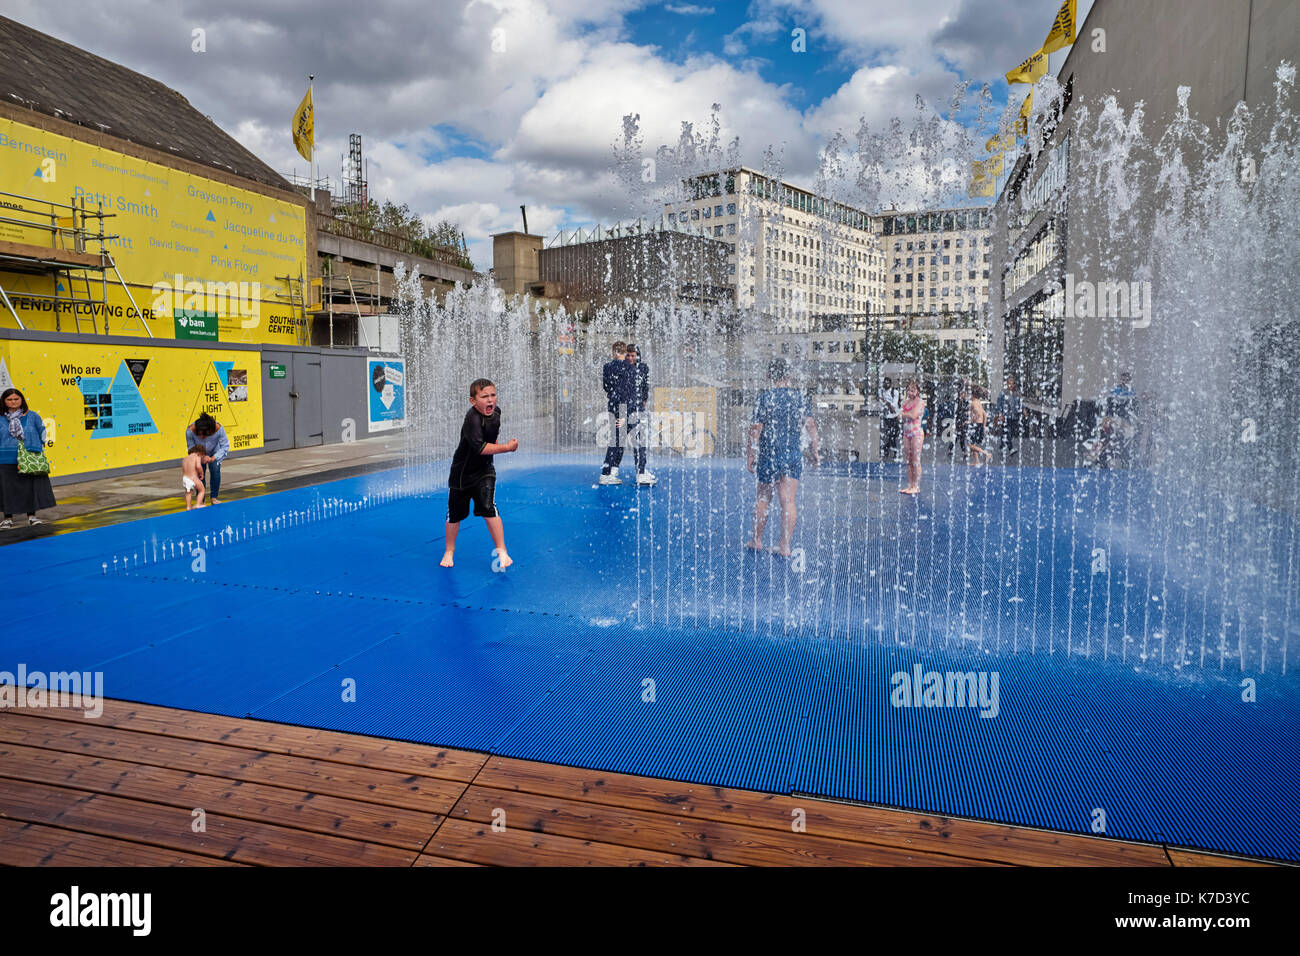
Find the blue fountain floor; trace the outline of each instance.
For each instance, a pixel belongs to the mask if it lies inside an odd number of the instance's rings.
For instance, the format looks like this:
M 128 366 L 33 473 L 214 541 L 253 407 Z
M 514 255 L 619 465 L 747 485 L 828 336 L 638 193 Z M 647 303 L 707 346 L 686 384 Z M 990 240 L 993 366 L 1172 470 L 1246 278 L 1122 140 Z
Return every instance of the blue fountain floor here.
M 502 755 L 710 784 L 809 794 L 1020 824 L 1293 860 L 1300 859 L 1297 678 L 1282 665 L 1294 632 L 1290 599 L 1261 585 L 1254 616 L 1229 606 L 1201 565 L 1209 552 L 1177 534 L 1154 535 L 1142 522 L 1152 493 L 1142 477 L 1033 469 L 929 468 L 918 500 L 899 495 L 896 467 L 858 466 L 804 473 L 796 560 L 745 552 L 754 481 L 737 462 L 691 461 L 660 465 L 655 488 L 596 486 L 593 463 L 522 458 L 501 468 L 498 499 L 515 567 L 495 574 L 484 522 L 472 517 L 463 524 L 455 569 L 440 569 L 446 491 L 394 496 L 398 473 L 381 473 L 0 548 L 0 569 L 34 599 L 12 605 L 0 642 L 0 671 L 101 671 L 107 697 L 478 750 Z M 983 675 L 989 695 L 981 706 L 894 706 L 894 686 L 915 670 Z M 246 538 L 239 530 L 330 501 L 368 500 L 362 508 Z M 1295 540 L 1281 525 L 1275 543 Z

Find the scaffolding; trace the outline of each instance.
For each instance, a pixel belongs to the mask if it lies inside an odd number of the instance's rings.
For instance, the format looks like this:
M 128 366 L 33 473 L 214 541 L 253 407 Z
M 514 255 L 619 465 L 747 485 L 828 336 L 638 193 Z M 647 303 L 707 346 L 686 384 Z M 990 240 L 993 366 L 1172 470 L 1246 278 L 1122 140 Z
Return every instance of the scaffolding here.
M 105 220 L 116 215 L 103 212 L 101 204 L 89 210 L 84 199 L 64 204 L 36 197 L 0 192 L 0 230 L 21 239 L 0 238 L 0 272 L 53 278 L 54 293 L 21 292 L 21 298 L 54 301 L 55 330 L 61 332 L 63 307 L 70 304 L 75 333 L 84 333 L 83 324 L 89 323 L 90 334 L 99 334 L 96 315 L 103 315 L 103 334 L 109 334 L 108 288 L 110 271 L 123 290 L 133 310 L 119 331 L 126 332 L 133 320 L 148 337 L 153 336 L 109 249 L 109 244 L 121 237 L 105 233 Z M 26 328 L 11 300 L 10 291 L 19 296 L 17 289 L 5 288 L 6 279 L 0 278 L 0 303 L 20 329 Z M 89 251 L 88 246 L 97 242 L 99 252 Z M 82 295 L 77 296 L 76 282 L 80 282 Z
M 373 265 L 373 276 L 369 266 L 356 265 L 339 260 L 325 259 L 322 264 L 324 271 L 321 277 L 312 283 L 320 288 L 320 304 L 312 308 L 312 314 L 326 319 L 328 323 L 328 344 L 330 348 L 352 346 L 362 344 L 369 348 L 377 347 L 377 343 L 371 343 L 362 318 L 386 314 L 389 310 L 382 300 L 382 277 L 380 264 Z M 336 319 L 351 319 L 354 327 L 348 341 L 336 342 Z

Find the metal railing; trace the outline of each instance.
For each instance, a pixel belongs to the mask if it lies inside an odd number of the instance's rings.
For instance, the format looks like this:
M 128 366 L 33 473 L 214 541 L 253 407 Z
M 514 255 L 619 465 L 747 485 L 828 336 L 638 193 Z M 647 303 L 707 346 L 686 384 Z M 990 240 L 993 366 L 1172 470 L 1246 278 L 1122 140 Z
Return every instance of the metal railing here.
M 317 216 L 318 229 L 331 235 L 377 245 L 391 250 L 472 271 L 472 263 L 455 250 L 434 245 L 427 240 L 416 240 L 337 217 Z

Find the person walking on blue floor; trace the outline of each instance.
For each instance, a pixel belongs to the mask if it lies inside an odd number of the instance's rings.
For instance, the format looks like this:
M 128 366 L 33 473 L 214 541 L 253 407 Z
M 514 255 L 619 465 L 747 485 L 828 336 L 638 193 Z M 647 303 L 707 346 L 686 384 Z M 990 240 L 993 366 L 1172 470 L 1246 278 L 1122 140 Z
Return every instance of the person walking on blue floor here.
M 519 443 L 516 438 L 504 443 L 497 443 L 502 419 L 495 386 L 489 379 L 478 379 L 470 384 L 470 407 L 463 422 L 460 440 L 452 461 L 448 482 L 449 498 L 445 532 L 445 553 L 440 563 L 442 567 L 452 567 L 460 522 L 468 516 L 472 501 L 475 516 L 483 517 L 494 545 L 494 570 L 506 570 L 513 562 L 505 546 L 503 525 L 495 504 L 496 474 L 492 456 L 516 451 Z
M 602 384 L 607 397 L 607 408 L 612 420 L 612 442 L 607 448 L 599 483 L 605 485 L 620 484 L 619 471 L 627 438 L 627 426 L 628 404 L 634 372 L 626 360 L 627 344 L 617 340 L 612 346 L 613 358 L 602 367 Z
M 227 435 L 223 427 L 208 413 L 204 411 L 186 431 L 186 448 L 201 447 L 204 451 L 202 480 L 208 491 L 208 504 L 220 504 L 218 498 L 221 480 L 221 465 L 229 453 L 230 447 Z
M 802 434 L 805 426 L 809 433 L 812 466 L 818 465 L 818 434 L 806 394 L 792 387 L 786 360 L 778 358 L 769 363 L 768 376 L 771 386 L 759 394 L 750 428 L 747 452 L 747 469 L 757 477 L 753 538 L 744 546 L 751 550 L 762 550 L 764 533 L 774 491 L 780 503 L 782 521 L 780 538 L 772 553 L 789 557 L 797 519 L 796 496 L 803 465 Z
M 1007 376 L 1004 391 L 999 396 L 996 402 L 996 418 L 1000 428 L 1004 460 L 1018 453 L 1017 440 L 1022 432 L 1023 400 L 1018 390 L 1016 378 Z
M 56 507 L 56 502 L 48 473 L 41 474 L 21 471 L 19 463 L 19 448 L 34 454 L 43 453 L 47 430 L 40 415 L 29 409 L 24 395 L 20 390 L 10 387 L 0 395 L 0 409 L 5 417 L 0 422 L 0 508 L 3 512 L 0 530 L 13 529 L 13 514 L 27 513 L 29 526 L 43 523 L 36 515 L 36 511 Z
M 654 485 L 658 479 L 647 469 L 647 445 L 649 436 L 650 422 L 648 410 L 649 386 L 649 366 L 640 361 L 639 348 L 634 344 L 627 344 L 626 359 L 630 372 L 627 396 L 628 417 L 628 439 L 632 445 L 637 471 L 636 484 L 641 485 Z

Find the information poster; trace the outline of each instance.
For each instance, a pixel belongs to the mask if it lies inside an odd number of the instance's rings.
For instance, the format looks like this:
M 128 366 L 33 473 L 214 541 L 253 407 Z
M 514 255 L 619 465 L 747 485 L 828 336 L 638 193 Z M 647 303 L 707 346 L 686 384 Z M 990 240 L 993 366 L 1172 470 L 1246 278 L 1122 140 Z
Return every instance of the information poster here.
M 376 432 L 399 428 L 405 424 L 404 362 L 400 359 L 368 359 L 368 432 Z
M 176 459 L 185 455 L 185 429 L 206 411 L 226 430 L 232 452 L 263 446 L 259 351 L 157 347 L 142 342 L 139 347 L 0 339 L 0 376 L 24 392 L 30 408 L 41 415 L 47 426 L 47 453 L 55 477 Z
M 0 281 L 27 329 L 77 331 L 90 332 L 92 318 L 97 333 L 145 335 L 136 308 L 155 337 L 189 337 L 232 342 L 295 344 L 299 330 L 298 317 L 289 303 L 289 285 L 280 278 L 306 275 L 305 206 L 207 179 L 5 119 L 0 119 L 0 192 L 5 192 L 0 240 L 64 251 L 74 248 L 71 211 L 51 204 L 74 205 L 112 215 L 103 220 L 107 247 L 130 290 L 130 298 L 110 270 L 105 291 L 98 272 L 74 272 L 56 276 L 0 272 Z M 101 243 L 87 240 L 84 251 L 98 255 Z M 97 220 L 90 219 L 88 229 L 98 234 Z M 61 231 L 36 227 L 56 223 Z M 36 297 L 58 295 L 60 302 Z

